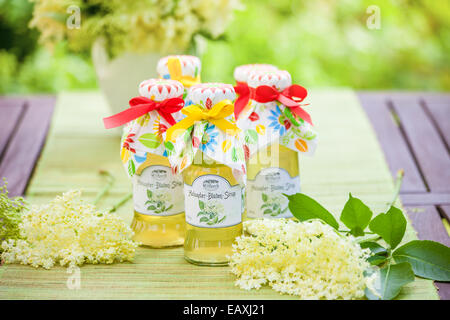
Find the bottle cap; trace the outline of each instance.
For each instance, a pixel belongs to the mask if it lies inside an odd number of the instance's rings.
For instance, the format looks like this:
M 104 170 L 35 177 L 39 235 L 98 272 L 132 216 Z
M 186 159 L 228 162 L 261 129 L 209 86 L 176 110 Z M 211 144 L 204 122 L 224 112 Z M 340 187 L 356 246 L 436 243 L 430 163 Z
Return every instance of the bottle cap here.
M 179 97 L 183 96 L 184 89 L 183 85 L 179 82 L 175 80 L 153 79 L 149 79 L 141 82 L 139 86 L 139 93 L 140 95 L 155 101 L 161 101 L 172 98 Z
M 237 82 L 247 82 L 249 74 L 254 71 L 259 71 L 257 70 L 266 71 L 274 71 L 279 69 L 276 66 L 268 64 L 246 64 L 248 65 L 243 65 L 239 66 L 234 69 L 234 77 Z
M 199 76 L 201 69 L 201 62 L 199 58 L 195 56 L 187 55 L 170 55 L 160 59 L 157 65 L 157 72 L 161 78 L 166 79 L 175 79 L 179 76 L 186 76 L 198 79 L 198 83 L 200 80 Z M 178 59 L 180 63 L 181 69 L 181 75 L 172 75 L 173 71 L 169 70 L 168 61 L 173 58 Z
M 248 79 L 248 86 L 255 88 L 259 86 L 264 85 L 275 87 L 279 92 L 292 84 L 291 76 L 289 72 L 284 70 L 264 71 L 257 70 L 259 71 L 254 71 L 249 74 Z
M 228 84 L 220 83 L 203 83 L 192 86 L 189 90 L 188 98 L 193 104 L 197 104 L 210 109 L 214 105 L 218 103 L 223 100 L 227 99 L 233 101 L 236 99 L 236 94 L 232 85 Z

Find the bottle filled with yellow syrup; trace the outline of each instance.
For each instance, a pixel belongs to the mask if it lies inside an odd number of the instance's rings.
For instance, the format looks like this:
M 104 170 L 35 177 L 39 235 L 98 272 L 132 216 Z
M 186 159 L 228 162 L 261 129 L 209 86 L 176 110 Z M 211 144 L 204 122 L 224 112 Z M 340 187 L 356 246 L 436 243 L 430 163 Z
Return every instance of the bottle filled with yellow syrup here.
M 310 116 L 303 108 L 302 102 L 307 96 L 307 90 L 298 85 L 292 85 L 291 75 L 285 70 L 269 70 L 265 67 L 261 69 L 254 69 L 247 73 L 247 79 L 239 79 L 236 90 L 240 94 L 235 104 L 235 112 L 238 126 L 244 130 L 245 150 L 248 155 L 247 168 L 246 201 L 248 218 L 291 218 L 292 214 L 289 209 L 287 196 L 300 192 L 299 153 L 310 155 L 315 151 L 317 135 L 313 130 Z
M 169 160 L 174 170 L 182 172 L 184 185 L 186 224 L 186 234 L 184 246 L 185 259 L 193 264 L 216 266 L 228 264 L 228 258 L 232 253 L 232 245 L 236 238 L 242 234 L 243 196 L 245 177 L 245 155 L 243 149 L 242 133 L 236 126 L 233 112 L 234 108 L 232 101 L 236 98 L 232 85 L 217 83 L 205 83 L 190 87 L 188 97 L 193 103 L 182 110 L 186 117 L 168 130 L 166 138 L 166 147 L 169 153 Z
M 147 246 L 157 248 L 182 245 L 184 241 L 185 229 L 183 186 L 182 176 L 172 170 L 168 160 L 164 140 L 167 130 L 182 117 L 181 110 L 184 105 L 183 95 L 184 91 L 183 85 L 176 80 L 150 79 L 142 82 L 139 86 L 140 96 L 130 99 L 130 108 L 104 120 L 107 127 L 115 126 L 126 123 L 121 144 L 121 158 L 127 172 L 132 181 L 133 189 L 134 215 L 131 226 L 135 234 L 133 239 Z

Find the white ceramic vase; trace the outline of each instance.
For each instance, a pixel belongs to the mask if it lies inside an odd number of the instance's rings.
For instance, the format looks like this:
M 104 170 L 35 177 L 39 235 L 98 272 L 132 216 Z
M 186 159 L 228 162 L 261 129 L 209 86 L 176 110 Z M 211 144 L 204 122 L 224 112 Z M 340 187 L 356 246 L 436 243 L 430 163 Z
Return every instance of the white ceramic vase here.
M 158 53 L 137 54 L 127 52 L 118 57 L 110 59 L 104 45 L 104 41 L 100 39 L 92 45 L 92 59 L 96 72 L 99 86 L 107 101 L 110 109 L 111 115 L 119 112 L 127 108 L 129 100 L 134 97 L 139 95 L 138 90 L 138 86 L 140 82 L 146 79 L 158 77 L 156 70 L 157 61 L 163 56 Z

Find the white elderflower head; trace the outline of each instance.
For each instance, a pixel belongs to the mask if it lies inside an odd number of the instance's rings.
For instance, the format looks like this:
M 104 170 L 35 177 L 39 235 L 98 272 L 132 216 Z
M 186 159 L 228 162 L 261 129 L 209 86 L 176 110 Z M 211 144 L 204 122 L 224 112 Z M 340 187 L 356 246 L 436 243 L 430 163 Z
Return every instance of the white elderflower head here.
M 230 261 L 231 270 L 237 277 L 235 285 L 245 290 L 258 289 L 264 285 L 268 285 L 278 292 L 298 296 L 302 299 L 353 299 L 363 297 L 367 282 L 371 280 L 364 277 L 364 272 L 370 268 L 370 264 L 366 260 L 370 255 L 370 250 L 361 248 L 354 240 L 353 236 L 343 236 L 330 226 L 318 220 L 300 222 L 288 219 L 259 219 L 245 222 L 245 229 L 251 235 L 245 235 L 237 238 Z
M 57 264 L 64 266 L 81 265 L 85 263 L 104 263 L 109 264 L 115 262 L 130 261 L 134 258 L 135 250 L 138 244 L 131 240 L 133 233 L 129 227 L 120 217 L 114 214 L 100 212 L 92 205 L 84 203 L 80 198 L 82 193 L 76 190 L 67 192 L 44 205 L 35 205 L 22 215 L 22 222 L 20 226 L 20 234 L 23 240 L 15 240 L 3 241 L 1 246 L 4 251 L 1 256 L 5 263 L 19 263 L 48 269 Z

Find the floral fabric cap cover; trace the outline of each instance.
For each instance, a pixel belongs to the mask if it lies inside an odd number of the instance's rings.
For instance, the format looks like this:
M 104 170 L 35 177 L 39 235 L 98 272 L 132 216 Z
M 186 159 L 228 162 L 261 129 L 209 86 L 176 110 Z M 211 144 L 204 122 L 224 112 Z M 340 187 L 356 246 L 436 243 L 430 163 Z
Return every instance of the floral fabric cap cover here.
M 200 83 L 201 62 L 199 58 L 195 56 L 187 55 L 170 55 L 160 59 L 157 65 L 157 72 L 160 78 L 165 79 L 169 79 L 176 80 L 182 83 L 186 89 L 196 84 Z
M 147 159 L 147 153 L 150 153 L 167 157 L 167 153 L 164 146 L 165 132 L 171 125 L 155 110 L 154 110 L 130 122 L 124 127 L 121 145 L 121 158 L 129 177 L 133 176 L 138 168 Z M 179 82 L 174 80 L 154 79 L 149 79 L 140 83 L 139 88 L 139 95 L 159 102 L 168 99 L 182 97 L 184 90 L 183 85 Z M 172 113 L 173 118 L 177 121 L 182 118 L 181 112 Z
M 310 124 L 306 121 L 299 119 L 294 123 L 285 115 L 284 111 L 287 107 L 278 101 L 273 101 L 261 103 L 250 98 L 249 104 L 241 113 L 237 122 L 239 128 L 244 131 L 246 150 L 250 157 L 259 150 L 277 141 L 281 144 L 293 150 L 306 155 L 312 155 L 315 150 L 317 142 L 317 135 Z M 266 71 L 259 70 L 250 72 L 247 82 L 249 87 L 254 89 L 263 85 L 270 86 L 280 92 L 292 85 L 290 73 L 284 70 Z
M 248 65 L 243 65 L 239 66 L 234 69 L 234 79 L 239 83 L 247 83 L 248 77 L 251 72 L 256 71 L 274 71 L 279 69 L 276 66 L 268 64 L 246 64 Z
M 166 141 L 166 149 L 168 150 L 169 160 L 174 170 L 181 172 L 193 162 L 194 157 L 198 150 L 202 151 L 207 157 L 231 167 L 236 176 L 245 174 L 245 157 L 243 145 L 243 137 L 241 132 L 233 136 L 226 133 L 216 125 L 206 120 L 196 121 L 194 125 L 190 127 L 171 141 Z M 203 110 L 207 111 L 212 109 L 215 105 L 225 100 L 234 101 L 236 95 L 232 85 L 219 83 L 204 83 L 193 86 L 189 89 L 188 98 L 192 100 L 193 104 L 198 106 Z M 231 113 L 224 119 L 235 126 L 234 113 Z

